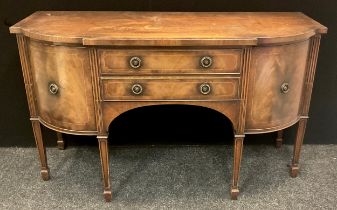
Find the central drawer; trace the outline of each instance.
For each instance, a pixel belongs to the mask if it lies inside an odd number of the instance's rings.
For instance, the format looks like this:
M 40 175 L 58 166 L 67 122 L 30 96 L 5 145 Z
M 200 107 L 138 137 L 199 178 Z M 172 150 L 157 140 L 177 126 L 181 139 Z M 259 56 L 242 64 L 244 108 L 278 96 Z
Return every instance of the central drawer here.
M 169 78 L 165 77 L 159 78 L 157 77 L 137 79 L 139 78 L 107 77 L 102 77 L 103 95 L 103 100 L 106 101 L 140 100 L 212 100 L 216 101 L 236 99 L 238 98 L 238 94 L 239 78 L 233 77 L 229 78 L 217 77 L 204 79 L 206 78 Z
M 207 73 L 222 74 L 239 74 L 240 72 L 242 49 L 232 49 L 192 50 L 176 50 L 178 49 L 170 50 L 160 49 L 156 50 L 150 49 L 146 50 L 142 49 L 100 49 L 98 52 L 101 71 L 102 74 L 118 74 L 122 75 L 129 74 L 178 74 L 203 74 Z

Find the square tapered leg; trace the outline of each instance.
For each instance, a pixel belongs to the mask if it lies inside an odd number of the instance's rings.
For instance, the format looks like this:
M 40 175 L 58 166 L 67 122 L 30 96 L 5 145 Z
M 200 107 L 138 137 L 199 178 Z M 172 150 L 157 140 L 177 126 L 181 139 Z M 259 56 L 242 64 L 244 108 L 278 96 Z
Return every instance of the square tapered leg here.
M 306 127 L 307 119 L 308 118 L 302 118 L 298 123 L 298 125 L 296 137 L 294 147 L 293 157 L 291 166 L 290 171 L 291 178 L 292 177 L 297 177 L 299 170 L 299 163 L 300 153 L 303 142 Z
M 282 146 L 283 142 L 283 136 L 284 130 L 281 130 L 277 131 L 276 145 L 275 143 L 276 148 L 280 148 Z
M 62 135 L 62 133 L 58 132 L 56 132 L 57 136 L 57 145 L 58 149 L 63 150 L 65 149 L 65 143 L 64 139 Z
M 233 172 L 231 192 L 231 199 L 233 200 L 237 200 L 237 197 L 239 193 L 238 183 L 239 179 L 240 168 L 242 156 L 243 144 L 243 140 L 244 138 L 245 137 L 236 135 L 235 137 L 234 148 L 234 159 Z
M 106 202 L 110 202 L 112 198 L 111 188 L 110 184 L 109 167 L 108 145 L 107 137 L 108 136 L 98 136 L 97 138 L 99 143 L 100 159 L 101 159 L 102 171 L 103 180 L 104 190 L 104 197 L 106 201 Z
M 34 134 L 36 144 L 38 151 L 41 167 L 41 171 L 40 171 L 42 179 L 46 181 L 50 179 L 49 173 L 49 169 L 47 163 L 46 152 L 42 137 L 41 126 L 39 121 L 37 120 L 31 120 Z

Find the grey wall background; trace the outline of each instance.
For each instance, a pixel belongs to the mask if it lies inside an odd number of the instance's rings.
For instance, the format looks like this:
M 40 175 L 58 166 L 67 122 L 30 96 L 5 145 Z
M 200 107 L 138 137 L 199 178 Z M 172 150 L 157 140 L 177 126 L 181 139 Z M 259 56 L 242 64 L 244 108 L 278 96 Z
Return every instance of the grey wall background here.
M 111 10 L 146 11 L 301 11 L 329 28 L 328 34 L 322 38 L 314 89 L 313 93 L 309 120 L 305 137 L 305 143 L 318 144 L 337 144 L 337 96 L 336 92 L 337 86 L 337 1 L 331 0 L 320 1 L 316 0 L 286 0 L 282 1 L 274 0 L 263 1 L 259 0 L 252 0 L 248 1 L 240 0 L 233 1 L 219 0 L 166 0 L 103 0 L 99 1 L 85 0 L 80 1 L 68 0 L 53 1 L 49 0 L 30 0 L 20 1 L 0 0 L 0 7 L 0 96 L 1 100 L 0 107 L 0 146 L 35 146 L 31 128 L 19 58 L 15 36 L 9 34 L 8 27 L 37 10 Z M 176 106 L 172 107 L 153 107 L 135 110 L 125 113 L 112 124 L 110 132 L 114 134 L 110 142 L 114 144 L 215 144 L 231 143 L 232 136 L 225 120 L 221 115 L 209 110 L 198 108 L 189 109 L 185 107 Z M 246 138 L 246 143 L 272 143 L 275 136 L 275 134 L 251 135 Z M 78 137 L 66 135 L 69 144 L 76 145 L 97 144 L 94 137 Z M 55 145 L 56 137 L 54 133 L 44 128 L 44 134 L 47 145 Z M 286 129 L 286 143 L 293 143 L 295 128 Z

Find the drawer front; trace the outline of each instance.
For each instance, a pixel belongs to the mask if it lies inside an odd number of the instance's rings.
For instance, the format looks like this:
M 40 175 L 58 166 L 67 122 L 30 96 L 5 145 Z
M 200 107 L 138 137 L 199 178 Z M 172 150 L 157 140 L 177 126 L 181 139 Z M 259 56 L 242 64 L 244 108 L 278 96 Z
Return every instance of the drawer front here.
M 199 79 L 162 79 L 152 78 L 132 79 L 110 78 L 108 79 L 102 79 L 103 89 L 103 97 L 105 101 L 141 100 L 212 100 L 217 101 L 233 99 L 238 99 L 238 92 L 239 78 L 221 78 Z
M 240 73 L 241 57 L 242 49 L 236 49 L 206 50 L 134 50 L 116 49 L 114 50 L 99 50 L 99 57 L 102 73 L 117 74 L 151 74 L 155 73 L 174 74 L 193 74 L 216 73 Z

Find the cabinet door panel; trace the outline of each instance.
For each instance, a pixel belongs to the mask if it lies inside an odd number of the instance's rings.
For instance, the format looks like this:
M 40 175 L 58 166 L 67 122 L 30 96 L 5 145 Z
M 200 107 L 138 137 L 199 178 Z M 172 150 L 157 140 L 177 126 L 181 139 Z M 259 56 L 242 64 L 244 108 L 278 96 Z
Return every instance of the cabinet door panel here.
M 299 109 L 301 101 L 305 77 L 306 67 L 308 52 L 309 41 L 305 41 L 298 43 L 280 46 L 258 47 L 253 50 L 250 74 L 249 83 L 249 91 L 247 107 L 247 112 L 246 125 L 247 131 L 253 131 L 253 132 L 284 127 L 293 123 L 299 118 Z M 285 86 L 287 86 L 288 90 L 284 90 Z
M 30 41 L 29 45 L 30 57 L 32 68 L 32 75 L 39 115 L 44 122 L 61 129 L 83 131 L 92 131 L 96 130 L 95 123 L 90 73 L 89 56 L 88 50 L 84 48 L 61 46 L 52 45 L 33 41 Z M 54 90 L 56 93 L 52 93 L 50 85 L 54 85 Z

